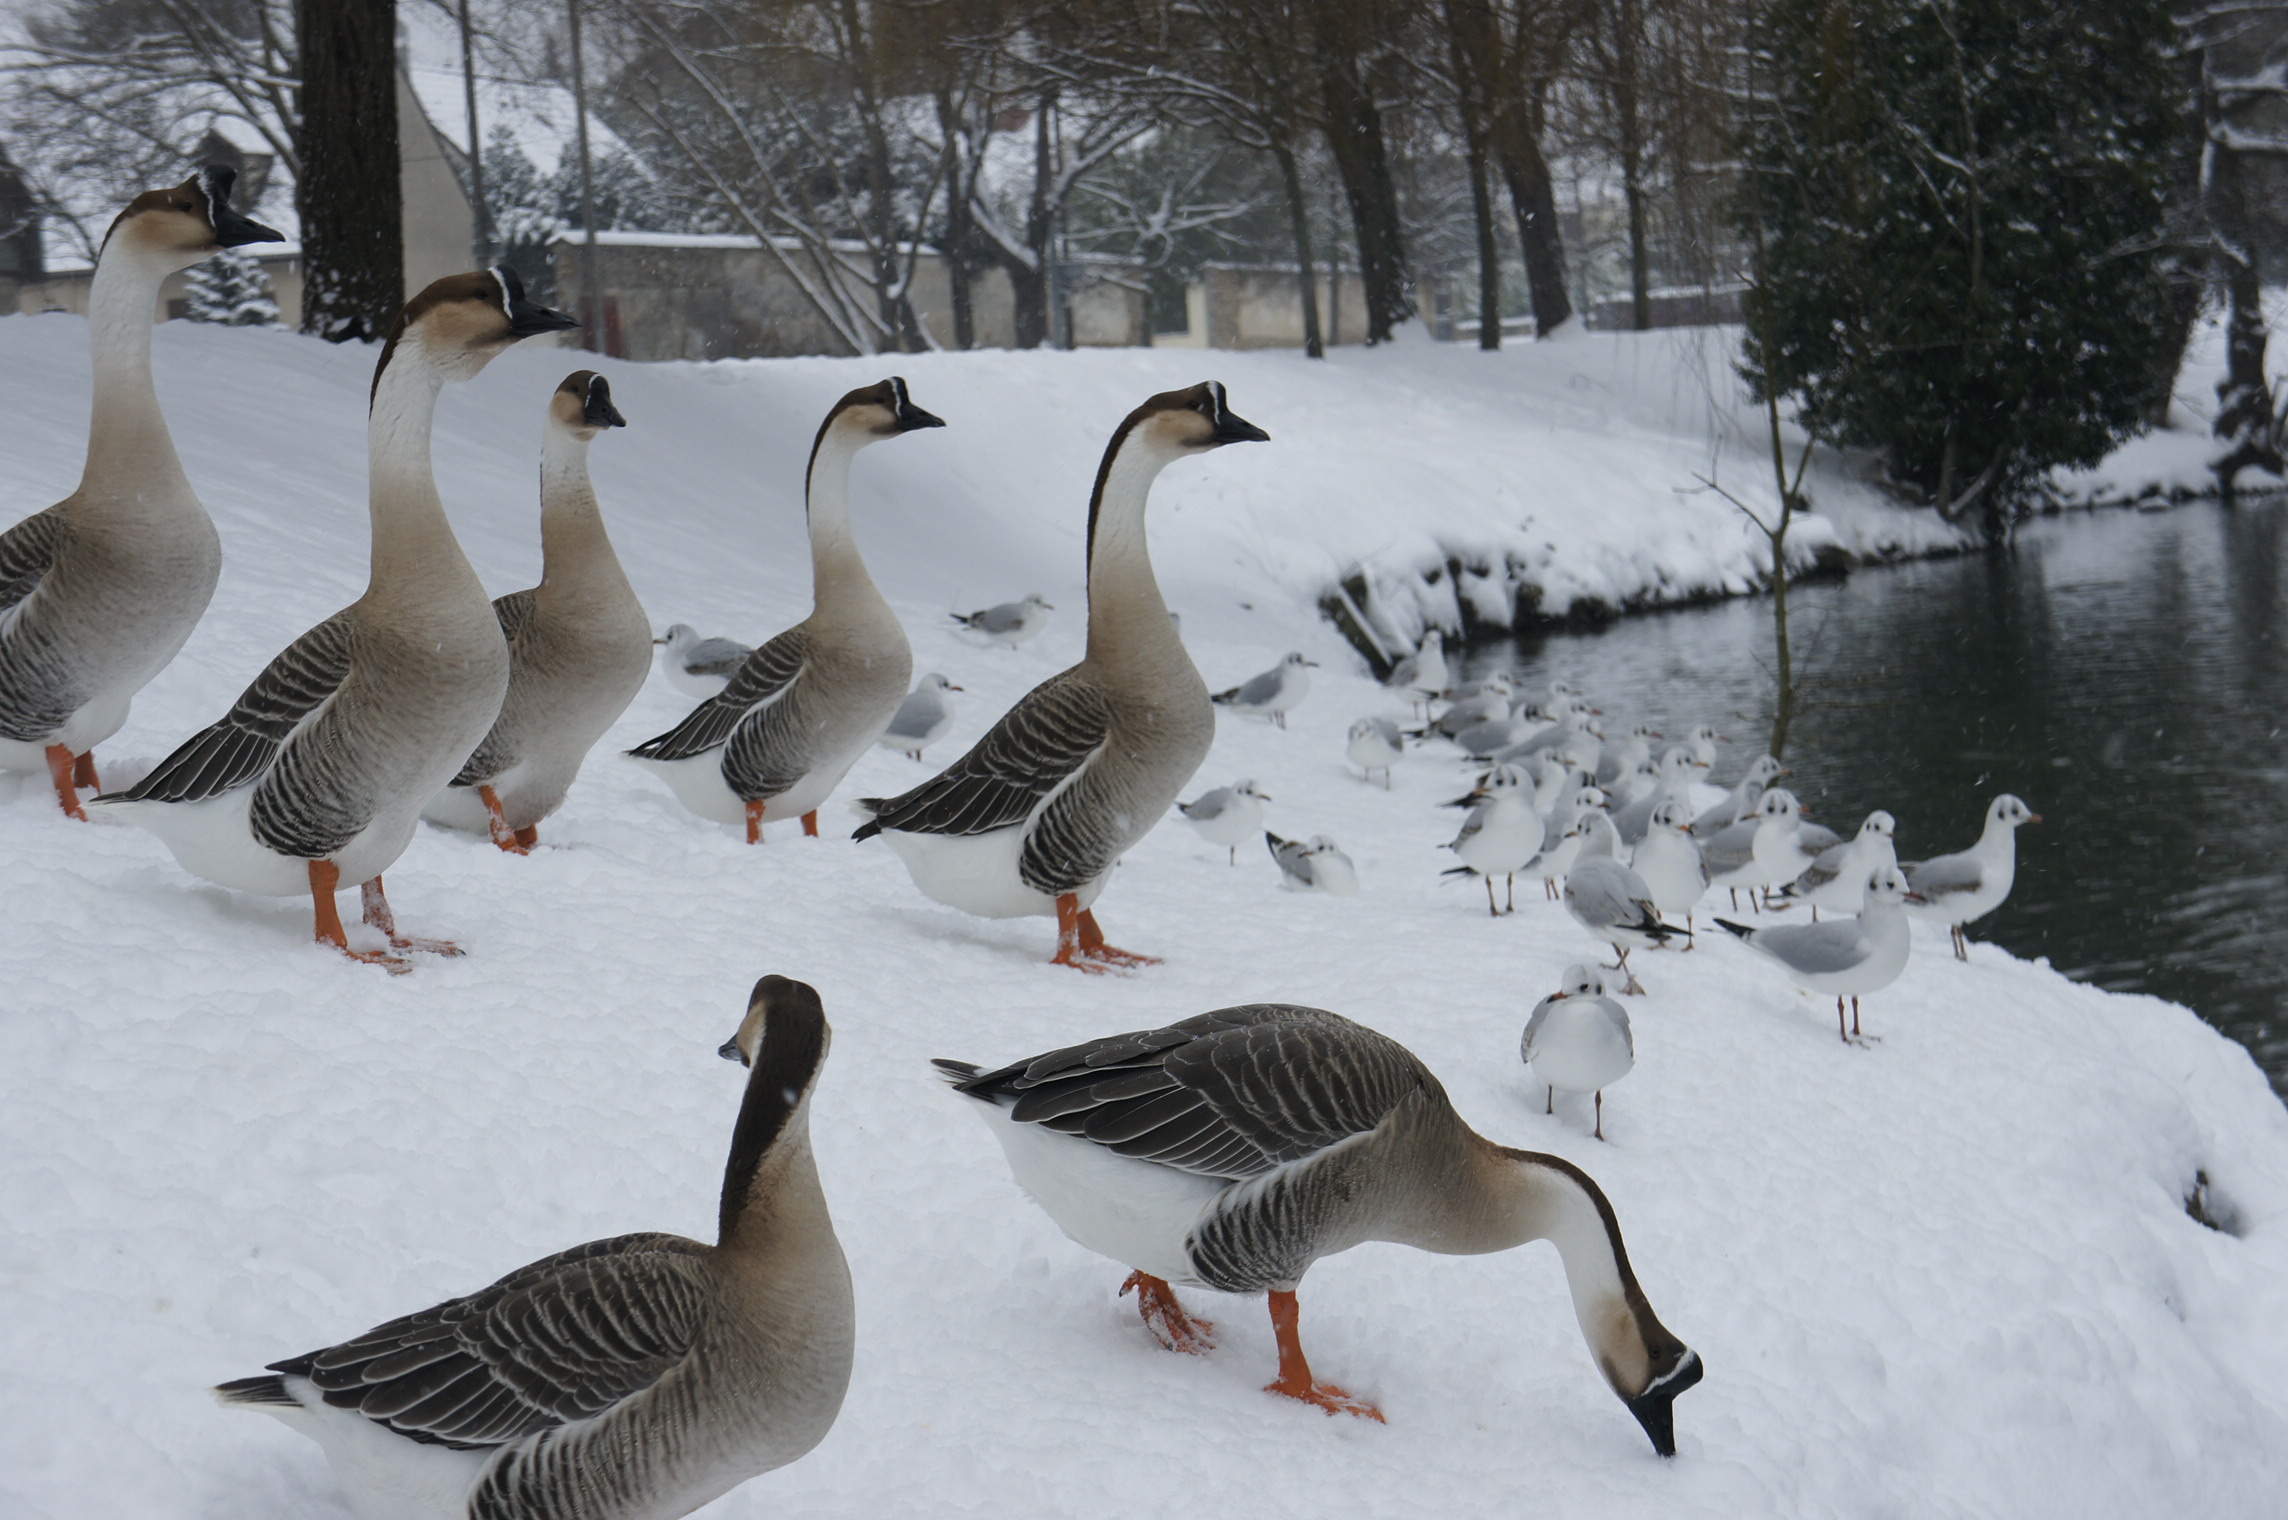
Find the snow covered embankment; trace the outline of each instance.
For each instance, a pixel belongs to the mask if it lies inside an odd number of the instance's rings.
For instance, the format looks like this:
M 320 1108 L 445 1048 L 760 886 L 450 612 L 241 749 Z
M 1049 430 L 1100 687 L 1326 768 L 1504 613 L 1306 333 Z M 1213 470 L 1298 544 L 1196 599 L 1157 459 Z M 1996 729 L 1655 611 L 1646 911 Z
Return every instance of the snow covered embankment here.
M 1839 1046 L 1830 1014 L 1736 944 L 1641 958 L 1637 1070 L 1607 1094 L 1604 1145 L 1578 1103 L 1548 1118 L 1514 1051 L 1526 1010 L 1593 947 L 1554 904 L 1490 921 L 1473 889 L 1437 885 L 1461 769 L 1427 752 L 1400 765 L 1394 791 L 1358 784 L 1339 760 L 1350 720 L 1387 707 L 1312 608 L 1321 575 L 1362 559 L 1438 552 L 1459 515 L 1504 533 L 1527 514 L 1580 550 L 1565 573 L 1607 592 L 1643 572 L 1632 535 L 1679 521 L 1677 553 L 1752 567 L 1721 506 L 1669 493 L 1696 458 L 1597 387 L 1528 386 L 1529 357 L 1405 351 L 1308 366 L 1290 356 L 1146 353 L 912 358 L 896 365 L 951 426 L 869 451 L 855 481 L 857 532 L 929 669 L 967 687 L 945 758 L 1081 647 L 1080 535 L 1088 479 L 1110 425 L 1144 393 L 1216 373 L 1275 441 L 1175 467 L 1154 509 L 1163 578 L 1209 681 L 1227 686 L 1298 647 L 1326 664 L 1287 732 L 1227 716 L 1195 789 L 1257 777 L 1280 833 L 1336 835 L 1363 873 L 1356 899 L 1287 895 L 1260 854 L 1234 867 L 1179 825 L 1148 836 L 1099 904 L 1114 941 L 1168 958 L 1146 974 L 1090 981 L 1048 966 L 1045 922 L 976 922 L 922 900 L 884 849 L 778 831 L 761 850 L 693 819 L 615 751 L 667 727 L 686 706 L 656 679 L 600 750 L 530 860 L 425 829 L 389 879 L 409 930 L 456 937 L 470 953 L 393 980 L 309 944 L 308 907 L 205 887 L 141 832 L 70 824 L 36 784 L 0 792 L 0 1154 L 0 1514 L 333 1517 L 345 1513 L 316 1449 L 278 1426 L 213 1408 L 205 1386 L 478 1285 L 549 1250 L 635 1228 L 706 1234 L 741 1075 L 714 1056 L 763 970 L 817 983 L 838 1032 L 815 1112 L 821 1166 L 858 1282 L 860 1361 L 840 1424 L 818 1452 L 720 1501 L 715 1515 L 1278 1515 L 1917 1516 L 2270 1516 L 2288 1471 L 2288 1119 L 2244 1054 L 2178 1007 L 2094 991 L 1981 945 L 1964 967 L 1927 933 L 1903 982 L 1866 1004 L 1874 1051 Z M 1367 1021 L 1417 1050 L 1484 1134 L 1577 1161 L 1609 1190 L 1651 1302 L 1710 1367 L 1678 1409 L 1680 1457 L 1662 1464 L 1588 1362 L 1552 1251 L 1450 1259 L 1372 1245 L 1321 1264 L 1302 1291 L 1314 1369 L 1384 1407 L 1387 1429 L 1266 1397 L 1273 1345 L 1261 1303 L 1194 1295 L 1223 1340 L 1204 1361 L 1160 1352 L 1115 1292 L 1123 1270 L 1070 1245 L 1010 1183 L 997 1146 L 924 1060 L 1000 1060 L 1255 998 L 1312 1002 Z M 176 324 L 158 335 L 160 382 L 189 471 L 220 522 L 227 562 L 213 612 L 102 757 L 150 760 L 214 715 L 282 644 L 357 593 L 364 575 L 362 409 L 370 352 Z M 799 617 L 809 595 L 797 493 L 807 440 L 829 401 L 889 362 L 607 367 L 632 426 L 593 451 L 605 509 L 653 618 L 754 639 Z M 437 451 L 445 497 L 488 585 L 529 585 L 538 565 L 534 460 L 544 398 L 580 356 L 516 351 L 444 398 Z M 85 328 L 49 317 L 0 323 L 0 521 L 68 492 L 84 427 Z M 1046 633 L 1016 653 L 965 643 L 943 614 L 1034 591 L 1061 609 Z M 895 790 L 925 772 L 877 750 L 844 795 Z M 2187 1218 L 2182 1200 L 2205 1171 L 2225 1234 Z

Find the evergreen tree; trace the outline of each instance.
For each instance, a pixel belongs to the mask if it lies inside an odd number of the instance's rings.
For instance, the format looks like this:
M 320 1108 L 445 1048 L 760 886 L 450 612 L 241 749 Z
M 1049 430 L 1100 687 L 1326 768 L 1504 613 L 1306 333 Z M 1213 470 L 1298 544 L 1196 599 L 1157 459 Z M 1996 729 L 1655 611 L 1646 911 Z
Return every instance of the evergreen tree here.
M 188 277 L 186 318 L 192 321 L 234 326 L 279 326 L 279 311 L 268 279 L 255 256 L 244 248 L 233 248 L 194 266 Z
M 1759 393 L 1794 397 L 1803 424 L 1824 441 L 1882 449 L 1892 476 L 1955 519 L 1981 509 L 1991 533 L 2040 474 L 2055 465 L 2092 463 L 2138 423 L 2169 321 L 2160 239 L 2171 152 L 2185 125 L 2165 0 L 1765 0 L 1754 21 L 1740 221 L 1755 257 L 1745 372 Z

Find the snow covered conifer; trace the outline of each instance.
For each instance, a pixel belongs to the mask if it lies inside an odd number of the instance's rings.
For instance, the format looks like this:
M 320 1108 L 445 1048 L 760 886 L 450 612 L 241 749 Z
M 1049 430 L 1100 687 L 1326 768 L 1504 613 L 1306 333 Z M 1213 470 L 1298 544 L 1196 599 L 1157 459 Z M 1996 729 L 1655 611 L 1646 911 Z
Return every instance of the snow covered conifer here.
M 279 311 L 268 279 L 255 256 L 246 249 L 232 248 L 193 267 L 188 278 L 187 308 L 184 314 L 188 320 L 222 325 L 267 327 L 279 325 Z

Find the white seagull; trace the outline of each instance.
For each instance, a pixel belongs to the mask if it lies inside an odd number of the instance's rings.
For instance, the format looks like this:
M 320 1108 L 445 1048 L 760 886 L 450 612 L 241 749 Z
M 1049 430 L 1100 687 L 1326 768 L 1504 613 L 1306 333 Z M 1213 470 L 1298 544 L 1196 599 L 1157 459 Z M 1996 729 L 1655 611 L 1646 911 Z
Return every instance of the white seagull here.
M 1392 767 L 1403 754 L 1403 735 L 1397 723 L 1389 718 L 1370 716 L 1358 719 L 1349 730 L 1346 758 L 1351 764 L 1359 766 L 1368 781 L 1377 769 L 1383 773 L 1386 790 L 1390 788 Z
M 1875 869 L 1896 864 L 1894 844 L 1895 821 L 1890 813 L 1879 809 L 1869 814 L 1853 838 L 1820 852 L 1812 864 L 1780 893 L 1784 902 L 1807 902 L 1812 906 L 1814 923 L 1822 906 L 1832 912 L 1855 913 L 1860 910 L 1868 877 Z
M 940 673 L 932 672 L 922 677 L 896 711 L 883 735 L 877 742 L 883 747 L 900 752 L 917 761 L 922 760 L 923 750 L 946 734 L 954 720 L 954 706 L 949 693 L 965 690 Z
M 660 666 L 670 683 L 686 695 L 704 701 L 720 694 L 753 651 L 751 647 L 723 637 L 702 638 L 690 624 L 676 623 L 653 642 L 661 647 Z
M 1967 960 L 1967 939 L 1963 926 L 1999 907 L 2013 889 L 2015 866 L 2015 833 L 2019 826 L 2043 821 L 2019 797 L 2003 793 L 1990 804 L 1980 838 L 1969 850 L 1902 866 L 1907 880 L 1923 902 L 1911 905 L 1914 915 L 1948 924 L 1957 959 Z
M 1630 864 L 1647 885 L 1652 901 L 1662 914 L 1682 914 L 1686 919 L 1687 949 L 1692 948 L 1693 912 L 1709 886 L 1709 871 L 1690 829 L 1691 810 L 1683 803 L 1671 800 L 1654 810 L 1643 838 L 1636 844 Z
M 1766 754 L 1756 758 L 1725 800 L 1699 815 L 1693 823 L 1694 836 L 1705 840 L 1740 821 L 1752 811 L 1765 789 L 1777 778 L 1790 774 L 1776 758 Z
M 1490 916 L 1514 910 L 1514 874 L 1539 854 L 1543 840 L 1543 822 L 1532 806 L 1532 789 L 1523 771 L 1515 766 L 1496 767 L 1483 786 L 1485 799 L 1474 806 L 1454 840 L 1448 845 L 1465 863 L 1444 874 L 1477 874 L 1485 880 Z M 1502 875 L 1508 887 L 1508 909 L 1496 908 L 1492 878 Z
M 1227 848 L 1232 866 L 1236 864 L 1236 847 L 1263 830 L 1264 804 L 1272 799 L 1251 779 L 1244 779 L 1231 786 L 1214 789 L 1191 802 L 1178 802 L 1178 810 L 1206 842 Z
M 1441 632 L 1433 627 L 1424 633 L 1421 644 L 1414 653 L 1400 659 L 1383 683 L 1386 687 L 1405 693 L 1420 706 L 1446 689 L 1450 678 L 1443 649 Z
M 1280 728 L 1286 728 L 1286 714 L 1301 702 L 1308 693 L 1310 682 L 1308 670 L 1318 664 L 1299 652 L 1290 652 L 1273 668 L 1257 675 L 1238 686 L 1213 695 L 1213 703 L 1245 714 L 1267 716 Z
M 1889 987 L 1904 971 L 1912 946 L 1905 905 L 1922 903 L 1898 867 L 1884 867 L 1870 873 L 1861 915 L 1818 923 L 1755 928 L 1719 918 L 1719 925 L 1786 969 L 1800 987 L 1837 998 L 1839 1037 L 1847 1043 L 1864 1043 L 1858 1016 L 1859 997 Z M 1845 1032 L 1843 1018 L 1845 997 L 1851 1003 L 1851 1027 Z
M 1355 865 L 1329 836 L 1317 835 L 1306 841 L 1288 840 L 1266 830 L 1264 837 L 1269 851 L 1281 870 L 1283 888 L 1299 891 L 1320 891 L 1339 896 L 1355 896 L 1359 889 Z
M 1594 1094 L 1596 1121 L 1593 1135 L 1601 1141 L 1601 1089 L 1623 1078 L 1634 1066 L 1633 1036 L 1627 1010 L 1606 995 L 1606 985 L 1596 970 L 1577 964 L 1566 967 L 1560 989 L 1535 1006 L 1523 1031 L 1520 1048 L 1521 1059 L 1546 1086 L 1545 1113 L 1554 1113 L 1554 1091 Z
M 1678 930 L 1662 921 L 1643 877 L 1615 857 L 1618 840 L 1609 817 L 1599 810 L 1585 815 L 1573 828 L 1582 839 L 1579 853 L 1564 881 L 1563 900 L 1570 915 L 1596 938 L 1612 945 L 1618 954 L 1616 967 L 1626 979 L 1623 995 L 1642 995 L 1644 990 L 1627 966 L 1629 948 L 1659 947 Z
M 955 621 L 990 641 L 1013 649 L 1034 637 L 1042 631 L 1054 606 L 1035 592 L 1019 601 L 1000 604 L 966 614 L 949 614 Z

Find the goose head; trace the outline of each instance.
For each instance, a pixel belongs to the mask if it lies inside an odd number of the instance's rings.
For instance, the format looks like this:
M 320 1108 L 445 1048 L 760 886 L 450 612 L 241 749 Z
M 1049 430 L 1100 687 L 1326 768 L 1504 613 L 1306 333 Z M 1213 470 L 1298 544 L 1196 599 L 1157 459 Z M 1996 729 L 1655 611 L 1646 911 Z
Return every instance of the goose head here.
M 609 382 L 602 374 L 581 369 L 569 375 L 560 385 L 551 399 L 549 414 L 551 425 L 585 444 L 607 428 L 626 427 L 627 421 L 613 404 Z
M 822 443 L 831 435 L 844 436 L 854 447 L 913 431 L 946 426 L 943 420 L 913 404 L 903 377 L 893 376 L 878 383 L 849 392 L 836 403 L 822 423 L 817 442 Z
M 822 1063 L 831 1032 L 824 1019 L 821 1001 L 814 987 L 776 974 L 763 977 L 752 988 L 748 1008 L 736 1032 L 718 1048 L 718 1055 L 750 1069 L 782 1052 L 778 1047 L 800 1045 L 807 1065 L 813 1068 Z M 803 1095 L 798 1090 L 783 1095 L 790 1106 Z
M 2030 823 L 2040 823 L 2043 819 L 2013 794 L 2000 794 L 1990 805 L 1987 815 L 1987 826 L 2011 829 Z
M 254 243 L 283 241 L 283 235 L 234 211 L 229 202 L 236 175 L 228 166 L 209 165 L 178 186 L 148 191 L 132 200 L 108 228 L 103 245 L 108 252 L 116 241 L 121 247 L 171 271 L 188 267 L 224 250 Z
M 1269 440 L 1268 433 L 1230 411 L 1225 386 L 1211 379 L 1187 389 L 1156 394 L 1131 413 L 1122 430 L 1172 457 L 1200 453 L 1232 443 Z
M 525 338 L 579 327 L 576 318 L 529 300 L 518 273 L 506 266 L 449 276 L 432 283 L 401 308 L 375 369 L 375 391 L 392 362 L 410 351 L 447 380 L 465 381 L 480 373 L 493 357 Z

